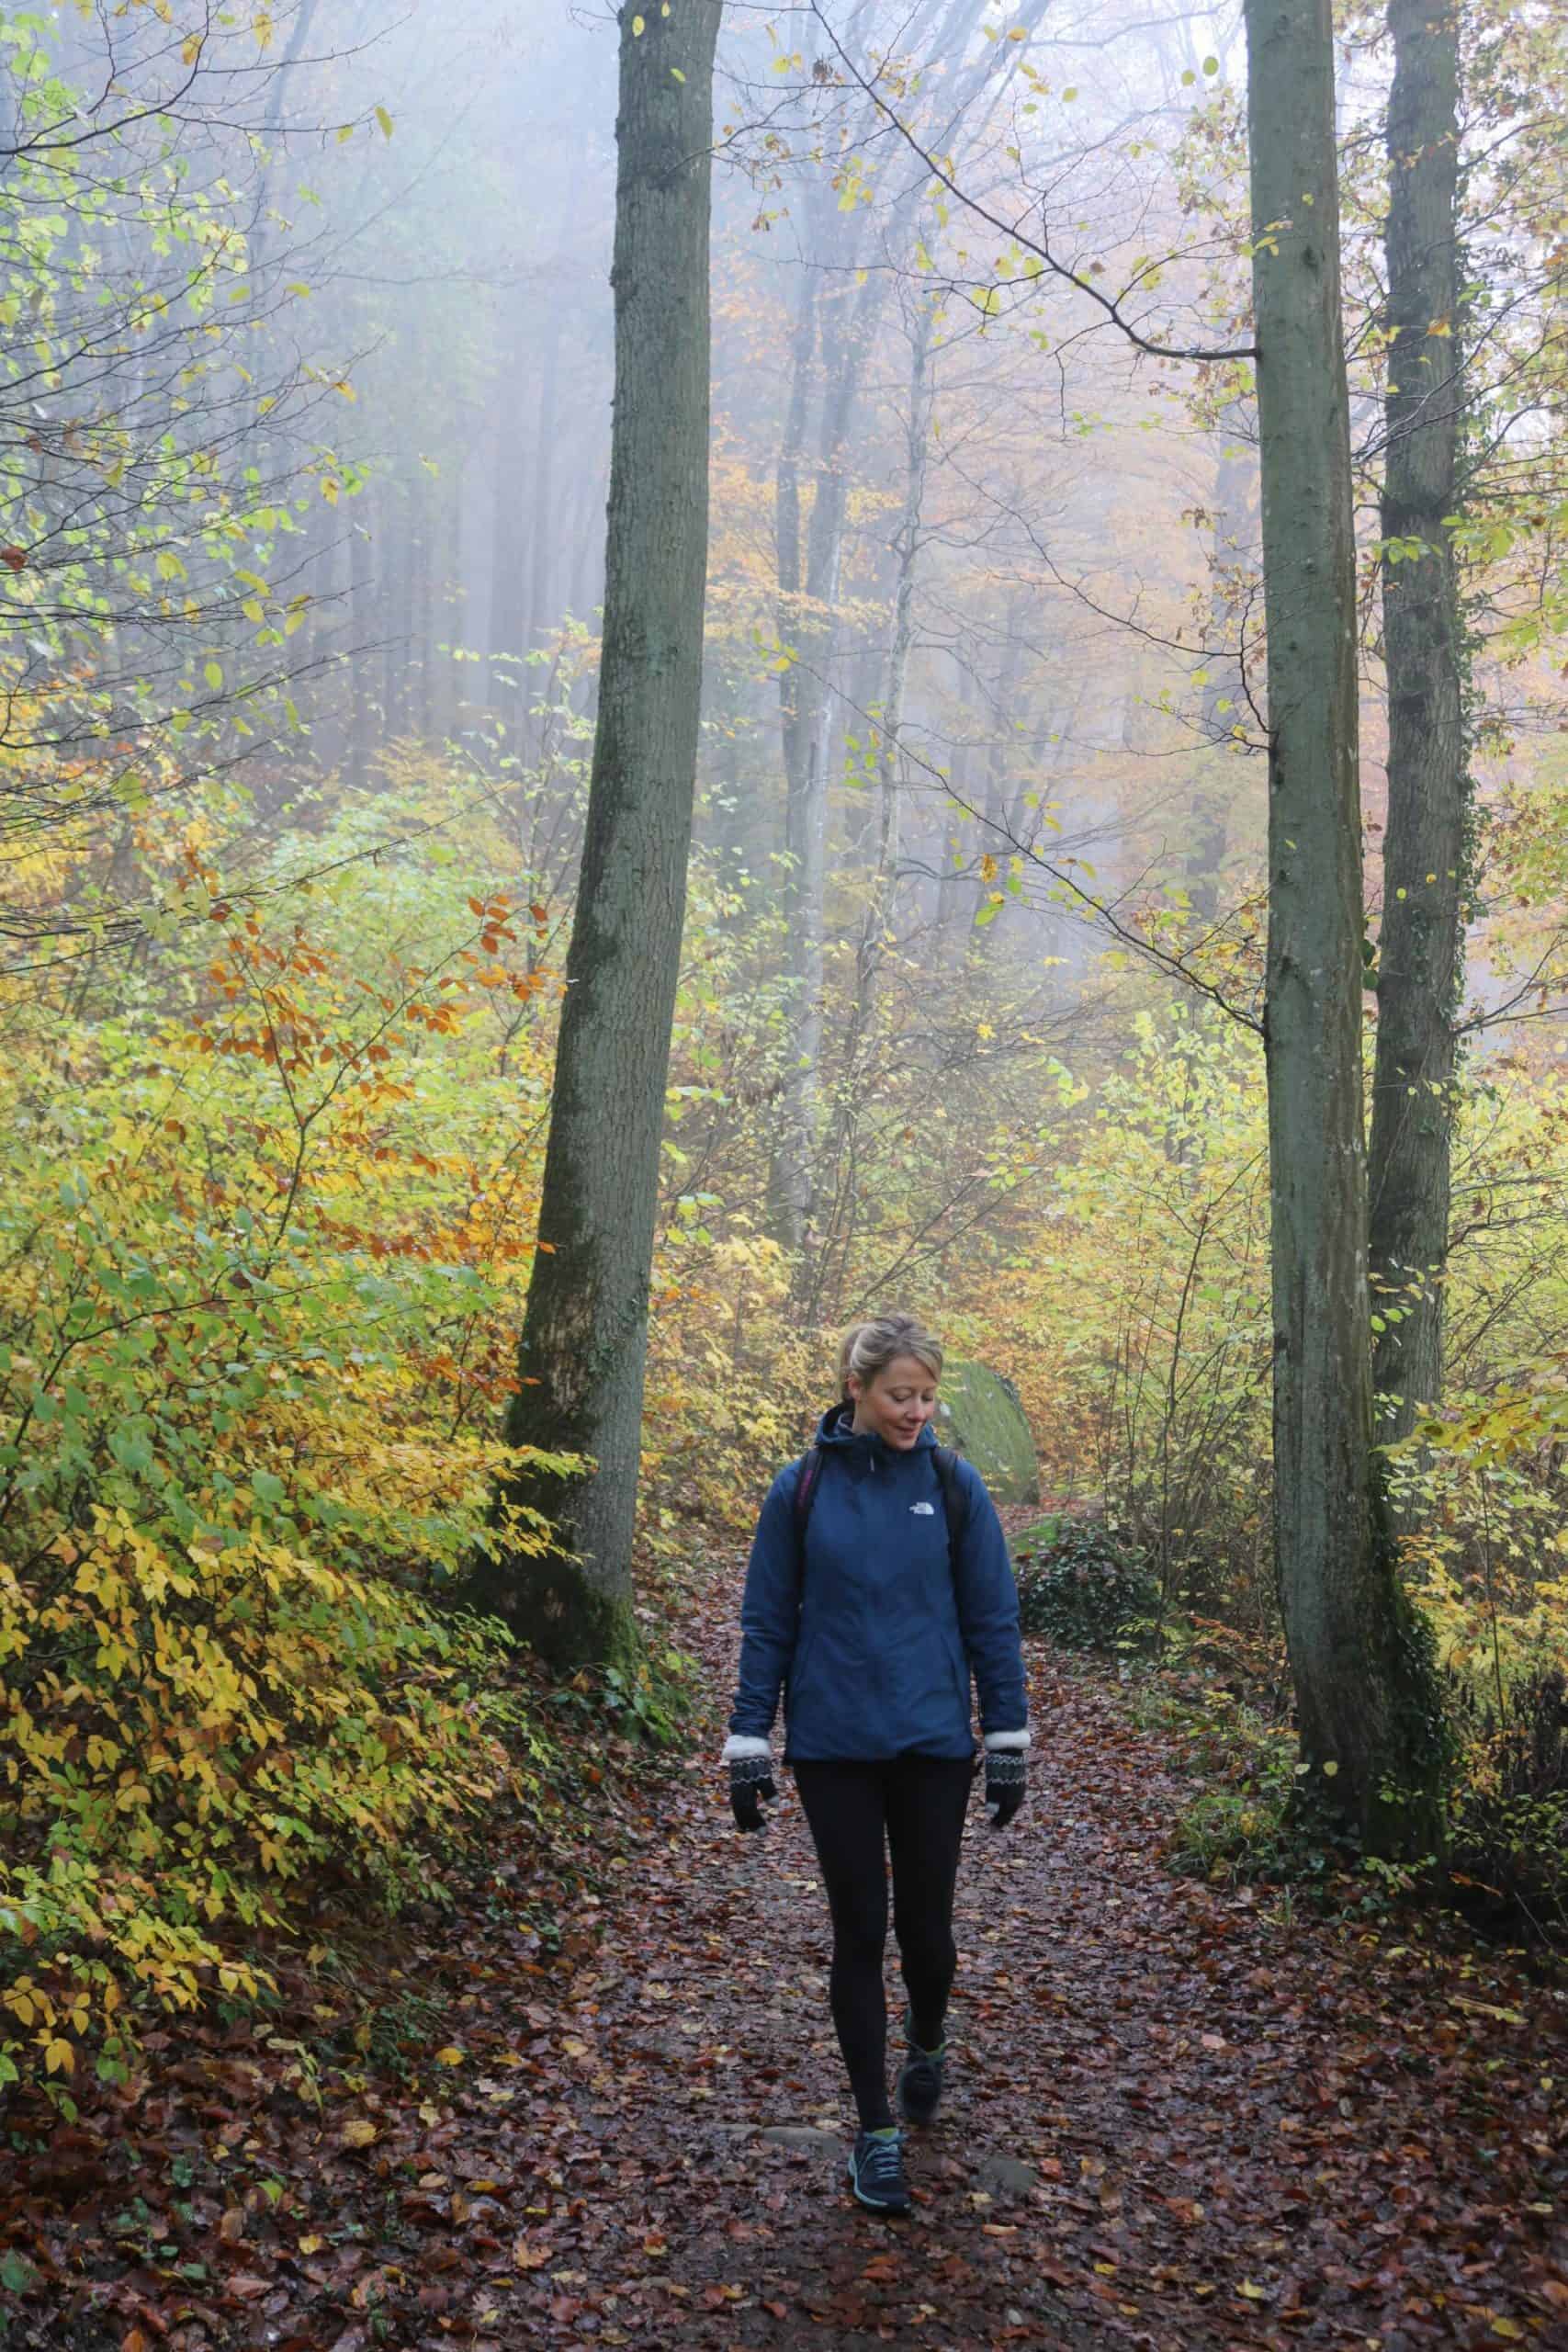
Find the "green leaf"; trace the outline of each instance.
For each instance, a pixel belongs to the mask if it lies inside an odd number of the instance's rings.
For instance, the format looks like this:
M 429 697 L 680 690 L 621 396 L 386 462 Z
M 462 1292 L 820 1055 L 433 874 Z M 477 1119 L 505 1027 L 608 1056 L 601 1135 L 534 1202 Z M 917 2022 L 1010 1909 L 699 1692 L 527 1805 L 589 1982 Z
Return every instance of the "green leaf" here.
M 375 109 L 376 119 L 385 138 L 389 140 L 392 137 L 394 129 L 394 119 L 384 106 L 378 104 Z

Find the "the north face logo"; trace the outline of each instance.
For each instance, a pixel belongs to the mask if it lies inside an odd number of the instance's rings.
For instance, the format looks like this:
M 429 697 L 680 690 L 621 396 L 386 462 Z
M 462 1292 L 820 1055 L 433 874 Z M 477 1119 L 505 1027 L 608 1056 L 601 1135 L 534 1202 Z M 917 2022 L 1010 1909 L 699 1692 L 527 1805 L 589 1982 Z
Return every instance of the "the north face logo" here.
M 935 1516 L 934 1507 L 930 1501 L 920 1500 L 911 1505 L 911 1510 L 915 1515 L 931 1516 Z

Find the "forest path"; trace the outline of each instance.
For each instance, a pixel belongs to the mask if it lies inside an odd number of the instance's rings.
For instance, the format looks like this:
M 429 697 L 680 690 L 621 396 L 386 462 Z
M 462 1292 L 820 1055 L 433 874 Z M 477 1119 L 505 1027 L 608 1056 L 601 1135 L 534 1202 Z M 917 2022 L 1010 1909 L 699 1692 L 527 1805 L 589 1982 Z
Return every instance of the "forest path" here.
M 975 1796 L 961 1869 L 951 2086 L 935 2126 L 912 2137 L 913 2215 L 891 2223 L 856 2208 L 842 2186 L 851 2117 L 827 2008 L 828 1917 L 789 1777 L 763 1837 L 734 1832 L 717 1757 L 734 1658 L 737 1563 L 684 1573 L 683 1640 L 703 1653 L 709 1705 L 694 1753 L 647 1776 L 592 1778 L 595 1714 L 560 1756 L 589 1800 L 576 1832 L 593 1879 L 552 1882 L 528 1822 L 501 1823 L 466 1914 L 373 1934 L 334 2007 L 307 1972 L 272 2017 L 176 2023 L 151 2037 L 136 2086 L 0 2148 L 0 2345 L 17 2352 L 357 2352 L 461 2345 L 475 2352 L 863 2352 L 888 2341 L 935 2352 L 1007 2346 L 1276 2352 L 1292 2345 L 1568 2346 L 1568 2003 L 1446 1928 L 1297 1917 L 1253 1890 L 1216 1890 L 1168 1873 L 1160 1841 L 1194 1784 L 1172 1770 L 1168 1735 L 1139 1731 L 1114 1679 L 1031 1645 L 1035 1747 L 1024 1815 L 998 1835 Z
M 736 1835 L 704 1758 L 664 1810 L 660 1869 L 649 1869 L 602 1944 L 599 2034 L 636 2125 L 611 2137 L 638 2168 L 658 2272 L 624 2341 L 711 2347 L 1025 2345 L 1265 2347 L 1348 2341 L 1390 2352 L 1427 2344 L 1568 2343 L 1568 2167 L 1547 2119 L 1562 2120 L 1561 2003 L 1397 1938 L 1270 1913 L 1251 1890 L 1217 1892 L 1164 1871 L 1157 1848 L 1176 1804 L 1190 1794 L 1108 1680 L 1054 1666 L 1035 1654 L 1031 1799 L 1017 1826 L 996 1834 L 976 1793 L 960 1875 L 950 2087 L 935 2126 L 910 2138 L 915 2214 L 892 2224 L 859 2211 L 841 2188 L 851 2114 L 826 2008 L 829 1925 L 804 1820 L 788 1783 L 763 1838 Z M 564 2347 L 578 2314 L 557 2305 Z M 901 1998 L 889 1952 L 890 2018 Z

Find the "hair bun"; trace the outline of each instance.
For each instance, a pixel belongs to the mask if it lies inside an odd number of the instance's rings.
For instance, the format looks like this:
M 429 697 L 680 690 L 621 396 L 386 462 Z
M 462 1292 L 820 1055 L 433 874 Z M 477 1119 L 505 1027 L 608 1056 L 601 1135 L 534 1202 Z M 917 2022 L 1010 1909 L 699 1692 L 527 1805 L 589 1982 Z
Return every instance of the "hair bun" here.
M 863 1321 L 850 1328 L 840 1344 L 839 1366 L 840 1392 L 847 1399 L 850 1376 L 867 1383 L 899 1357 L 911 1356 L 936 1378 L 940 1378 L 943 1362 L 943 1347 L 917 1317 L 900 1311 Z

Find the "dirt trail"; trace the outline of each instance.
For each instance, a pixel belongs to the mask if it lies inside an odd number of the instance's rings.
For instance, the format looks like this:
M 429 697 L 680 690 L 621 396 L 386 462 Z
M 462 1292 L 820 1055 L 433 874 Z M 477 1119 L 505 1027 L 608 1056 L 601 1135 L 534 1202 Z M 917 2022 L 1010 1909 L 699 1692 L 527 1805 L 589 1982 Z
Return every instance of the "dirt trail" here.
M 1114 1682 L 1034 1658 L 1032 1796 L 1019 1825 L 998 1837 L 974 1804 L 961 1872 L 951 2087 L 936 2126 L 912 2140 L 916 2212 L 894 2224 L 856 2209 L 841 2188 L 850 2114 L 826 2009 L 828 1925 L 801 1814 L 788 1787 L 762 1838 L 733 1832 L 716 1765 L 735 1589 L 728 1569 L 701 1634 L 716 1710 L 701 1754 L 610 1809 L 601 1894 L 576 1897 L 558 1951 L 498 1894 L 406 1961 L 411 1981 L 447 2003 L 409 2083 L 324 2070 L 320 2107 L 300 2101 L 250 2025 L 177 2042 L 111 2132 L 85 2118 L 74 2156 L 0 2161 L 0 2242 L 43 2267 L 0 2343 L 64 2351 L 371 2351 L 378 2345 L 560 2352 L 852 2352 L 889 2341 L 948 2352 L 994 2346 L 1227 2347 L 1568 2345 L 1568 2146 L 1563 2137 L 1566 2001 L 1458 1944 L 1305 1918 L 1168 1875 L 1158 1857 L 1163 1828 L 1191 1786 L 1166 1770 L 1157 1737 L 1136 1733 Z
M 1156 1742 L 1132 1732 L 1114 1688 L 1036 1667 L 1036 1747 L 1027 1816 L 998 1837 L 976 1800 L 961 1869 L 951 2087 L 936 2126 L 911 2140 L 917 2212 L 902 2225 L 862 2214 L 839 2191 L 850 2116 L 826 2012 L 827 1919 L 800 1809 L 787 1793 L 765 1838 L 736 1838 L 703 1769 L 667 1809 L 669 1883 L 650 1870 L 623 1935 L 611 1927 L 602 2026 L 620 2066 L 641 2072 L 637 2154 L 671 2173 L 659 2212 L 670 2341 L 704 2346 L 1030 2344 L 1253 2346 L 1351 2340 L 1387 2352 L 1428 2343 L 1568 2342 L 1568 2165 L 1559 2136 L 1562 2001 L 1433 1967 L 1393 1937 L 1269 1917 L 1251 1894 L 1220 1894 L 1168 1874 L 1156 1858 L 1163 1826 L 1190 1787 L 1161 1770 Z M 695 2202 L 687 2163 L 699 2166 L 706 2194 Z

